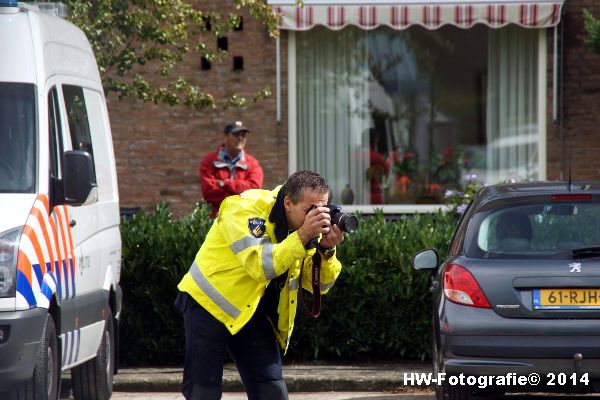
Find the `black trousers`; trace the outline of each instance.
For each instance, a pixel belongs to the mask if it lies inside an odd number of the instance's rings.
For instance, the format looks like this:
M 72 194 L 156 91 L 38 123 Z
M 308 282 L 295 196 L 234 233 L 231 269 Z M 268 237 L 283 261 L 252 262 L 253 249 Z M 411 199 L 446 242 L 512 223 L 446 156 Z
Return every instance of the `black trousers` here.
M 235 363 L 247 393 L 249 400 L 287 400 L 288 396 L 286 384 L 283 378 L 280 352 L 273 330 L 262 307 L 260 306 L 249 322 L 236 334 L 232 335 L 222 323 L 217 320 L 186 293 L 180 293 L 176 302 L 179 309 L 183 311 L 186 337 L 186 349 L 182 393 L 187 400 L 217 400 L 221 398 L 224 359 L 227 350 Z

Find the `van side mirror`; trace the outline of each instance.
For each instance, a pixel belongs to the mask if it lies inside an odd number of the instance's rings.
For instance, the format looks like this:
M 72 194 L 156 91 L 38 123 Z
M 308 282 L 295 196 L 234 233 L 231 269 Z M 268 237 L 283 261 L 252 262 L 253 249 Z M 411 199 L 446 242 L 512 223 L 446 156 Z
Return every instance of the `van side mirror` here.
M 64 152 L 64 177 L 64 195 L 65 203 L 77 206 L 85 203 L 92 189 L 96 187 L 94 167 L 92 157 L 88 152 L 81 150 L 72 150 Z
M 413 268 L 420 270 L 428 270 L 435 269 L 438 264 L 438 255 L 435 249 L 425 249 L 415 254 L 413 258 Z

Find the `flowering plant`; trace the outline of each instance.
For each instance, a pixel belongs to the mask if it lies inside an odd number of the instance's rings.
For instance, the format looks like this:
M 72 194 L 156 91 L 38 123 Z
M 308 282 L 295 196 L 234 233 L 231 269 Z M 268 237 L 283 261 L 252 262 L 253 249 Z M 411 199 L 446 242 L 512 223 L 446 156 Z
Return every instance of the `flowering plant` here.
M 461 150 L 456 150 L 449 146 L 444 149 L 441 153 L 437 154 L 432 158 L 430 166 L 431 170 L 432 181 L 440 183 L 459 185 L 463 170 L 467 170 L 470 169 L 470 161 Z
M 459 214 L 463 214 L 475 195 L 483 186 L 482 184 L 477 181 L 476 182 L 477 176 L 474 174 L 466 176 L 467 183 L 464 191 L 452 190 L 447 190 L 445 194 L 445 203 L 451 207 L 451 211 L 455 212 Z
M 413 178 L 417 175 L 418 169 L 418 161 L 414 153 L 409 151 L 405 151 L 401 158 L 397 157 L 398 159 L 395 164 L 395 168 L 398 175 Z

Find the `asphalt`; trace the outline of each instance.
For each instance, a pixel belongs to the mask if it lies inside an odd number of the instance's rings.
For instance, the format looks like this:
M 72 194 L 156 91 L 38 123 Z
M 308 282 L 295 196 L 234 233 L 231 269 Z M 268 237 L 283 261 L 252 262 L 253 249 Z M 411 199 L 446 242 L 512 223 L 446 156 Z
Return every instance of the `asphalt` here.
M 334 391 L 357 392 L 382 391 L 399 392 L 417 390 L 426 390 L 427 387 L 404 386 L 404 373 L 414 373 L 431 372 L 431 364 L 427 362 L 398 362 L 396 363 L 327 364 L 284 364 L 284 377 L 290 392 L 319 392 Z M 114 378 L 114 391 L 121 392 L 177 392 L 181 390 L 182 374 L 182 368 L 164 367 L 166 368 L 121 368 Z M 224 369 L 223 382 L 223 392 L 234 392 L 243 391 L 243 387 L 238 373 L 234 364 L 227 364 Z

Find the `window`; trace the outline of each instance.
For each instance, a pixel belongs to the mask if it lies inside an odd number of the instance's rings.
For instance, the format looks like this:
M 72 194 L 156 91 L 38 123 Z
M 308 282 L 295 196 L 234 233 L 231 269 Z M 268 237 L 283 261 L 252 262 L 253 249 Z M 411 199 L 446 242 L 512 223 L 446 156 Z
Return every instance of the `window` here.
M 90 130 L 95 152 L 95 168 L 98 197 L 98 201 L 116 201 L 116 194 L 118 190 L 116 182 L 116 175 L 110 166 L 114 165 L 114 155 L 111 140 L 111 135 L 107 112 L 102 94 L 100 92 L 86 88 L 84 91 L 85 101 L 88 113 Z
M 55 179 L 62 179 L 62 174 L 61 169 L 63 148 L 62 141 L 62 131 L 60 117 L 57 88 L 54 86 L 48 94 L 48 111 L 50 154 L 50 176 Z
M 81 87 L 66 85 L 62 86 L 66 109 L 71 140 L 73 149 L 86 151 L 94 158 L 88 115 L 83 90 Z
M 0 192 L 7 193 L 31 193 L 35 192 L 36 150 L 36 140 L 37 118 L 34 85 L 30 84 L 0 82 Z
M 62 139 L 62 126 L 60 116 L 60 108 L 58 99 L 58 92 L 56 87 L 52 87 L 48 94 L 48 125 L 49 129 L 48 133 L 49 137 L 50 175 L 50 198 L 51 208 L 57 204 L 62 204 L 64 201 L 64 189 L 62 183 L 62 159 L 64 150 Z
M 600 242 L 600 233 L 597 228 L 600 223 L 600 204 L 596 203 L 574 202 L 556 202 L 519 205 L 506 208 L 497 209 L 475 216 L 471 229 L 475 232 L 467 234 L 466 251 L 467 256 L 479 258 L 549 258 L 572 259 L 571 251 L 582 247 L 595 246 Z
M 511 26 L 500 29 L 492 29 L 479 25 L 467 30 L 449 26 L 432 31 L 417 26 L 401 31 L 381 27 L 366 31 L 351 26 L 337 32 L 319 26 L 296 35 L 297 169 L 313 169 L 324 175 L 332 187 L 332 201 L 344 204 L 367 205 L 403 204 L 431 204 L 443 202 L 445 191 L 460 189 L 474 174 L 481 183 L 493 184 L 506 179 L 526 180 L 539 178 L 538 132 L 538 31 Z

